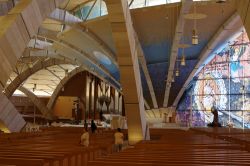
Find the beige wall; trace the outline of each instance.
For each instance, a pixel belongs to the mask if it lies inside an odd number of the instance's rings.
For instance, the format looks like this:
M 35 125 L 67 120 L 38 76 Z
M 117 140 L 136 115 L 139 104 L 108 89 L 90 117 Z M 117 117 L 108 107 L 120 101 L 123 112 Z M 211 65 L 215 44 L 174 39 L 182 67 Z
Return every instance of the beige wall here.
M 60 96 L 57 100 L 55 104 L 53 109 L 54 115 L 60 118 L 72 118 L 73 101 L 78 99 L 76 97 Z

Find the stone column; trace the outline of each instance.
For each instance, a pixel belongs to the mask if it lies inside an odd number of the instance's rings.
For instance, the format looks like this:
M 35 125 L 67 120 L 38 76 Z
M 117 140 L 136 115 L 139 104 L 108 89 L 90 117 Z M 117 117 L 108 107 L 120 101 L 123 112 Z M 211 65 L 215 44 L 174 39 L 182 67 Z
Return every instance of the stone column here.
M 131 15 L 128 7 L 127 0 L 106 0 L 106 4 L 108 9 L 108 15 L 112 30 L 113 39 L 115 43 L 118 63 L 119 65 L 122 89 L 124 94 L 126 115 L 127 116 L 128 130 L 129 143 L 133 144 L 146 138 L 149 138 L 149 131 L 146 132 L 147 129 L 145 117 L 144 103 L 141 82 L 140 72 L 138 60 L 139 49 L 138 48 L 138 44 L 135 39 L 135 31 L 132 25 Z

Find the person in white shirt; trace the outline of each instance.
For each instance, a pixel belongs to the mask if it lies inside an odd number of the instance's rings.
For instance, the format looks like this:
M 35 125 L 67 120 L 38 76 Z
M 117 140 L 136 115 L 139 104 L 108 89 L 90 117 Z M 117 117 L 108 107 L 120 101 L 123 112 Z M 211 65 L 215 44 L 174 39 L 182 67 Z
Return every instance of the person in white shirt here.
M 115 144 L 117 152 L 120 152 L 122 150 L 123 140 L 124 137 L 123 132 L 122 134 L 120 127 L 119 129 L 118 127 L 117 132 L 116 131 L 114 135 L 115 139 Z
M 86 147 L 90 146 L 89 145 L 89 135 L 88 131 L 84 128 L 83 130 L 83 134 L 81 136 L 80 144 Z

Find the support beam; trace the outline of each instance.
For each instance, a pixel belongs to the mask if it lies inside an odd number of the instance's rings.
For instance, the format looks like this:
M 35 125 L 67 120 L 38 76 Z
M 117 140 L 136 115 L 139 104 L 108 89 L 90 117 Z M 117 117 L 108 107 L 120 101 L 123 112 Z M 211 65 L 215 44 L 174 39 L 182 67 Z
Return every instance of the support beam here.
M 222 41 L 225 36 L 229 36 L 234 33 L 238 31 L 240 29 L 235 29 L 235 25 L 240 25 L 240 18 L 238 14 L 236 13 L 234 13 L 231 17 L 227 19 L 225 23 L 220 27 L 207 44 L 202 51 L 200 57 L 199 55 L 199 60 L 194 68 L 188 77 L 183 86 L 179 92 L 173 104 L 173 106 L 175 109 L 179 101 L 185 90 L 197 72 L 198 68 L 199 70 L 201 66 L 205 66 L 204 62 L 208 56 L 212 54 L 214 50 L 214 48 L 222 42 L 225 42 L 223 41 Z
M 149 138 L 149 133 L 146 128 L 145 112 L 144 105 L 143 95 L 142 91 L 141 82 L 140 72 L 138 59 L 139 51 L 136 42 L 129 8 L 126 0 L 106 0 L 106 3 L 108 10 L 109 15 L 108 15 L 112 30 L 112 33 L 116 48 L 117 52 L 117 57 L 120 70 L 121 82 L 122 88 L 124 95 L 125 107 L 126 115 L 128 119 L 128 131 L 129 143 L 133 144 L 144 139 L 145 138 Z
M 184 14 L 189 12 L 190 9 L 192 4 L 192 0 L 185 0 L 187 1 L 182 1 L 182 5 L 181 7 L 179 16 L 176 27 L 174 39 L 172 45 L 171 52 L 170 56 L 169 65 L 167 76 L 167 79 L 165 89 L 165 93 L 164 98 L 163 107 L 168 107 L 168 103 L 170 90 L 171 86 L 170 85 L 172 81 L 174 73 L 175 65 L 177 59 L 178 53 L 178 45 L 180 42 L 182 36 L 183 36 L 185 20 L 184 18 Z
M 0 80 L 1 92 L 6 83 L 18 60 L 21 56 L 31 38 L 37 33 L 39 27 L 44 19 L 61 3 L 66 0 L 22 0 L 6 15 L 0 18 L 0 23 L 1 27 L 0 34 L 0 59 L 1 63 L 0 68 Z M 25 121 L 19 113 L 4 95 L 1 93 L 0 96 L 1 100 L 0 117 L 1 121 L 7 126 L 10 131 L 14 131 L 16 132 L 20 131 L 25 124 Z
M 135 39 L 138 52 L 138 55 L 139 61 L 141 65 L 143 72 L 145 76 L 146 80 L 148 86 L 152 101 L 153 105 L 154 108 L 158 108 L 158 106 L 156 98 L 155 93 L 152 82 L 150 75 L 148 71 L 147 65 L 146 61 L 145 56 L 141 47 L 140 43 L 138 39 L 138 37 L 135 31 L 134 30 L 134 34 L 135 38 L 134 36 Z
M 52 71 L 46 67 L 45 69 L 48 71 L 60 81 L 61 81 L 61 78 L 58 76 Z
M 150 108 L 150 107 L 145 99 L 144 100 L 144 104 L 147 110 L 151 109 Z
M 50 36 L 45 36 L 45 34 L 42 35 L 44 36 L 40 35 L 39 34 L 38 38 L 46 38 L 53 41 L 54 42 L 53 47 L 53 49 L 58 50 L 56 51 L 61 53 L 59 54 L 71 60 L 76 60 L 82 64 L 82 62 L 84 62 L 87 60 L 99 69 L 106 75 L 114 81 L 118 85 L 119 83 L 115 80 L 107 69 L 96 60 L 98 59 L 92 58 L 94 57 L 88 54 L 83 50 L 65 41 L 60 40 L 60 41 L 56 38 L 48 37 Z M 47 50 L 42 50 L 42 52 L 46 51 Z
M 50 114 L 51 112 L 47 107 L 35 94 L 24 87 L 22 86 L 21 85 L 18 89 L 26 95 L 33 103 L 39 110 L 45 118 L 50 119 L 52 119 L 52 114 Z
M 53 1 L 49 0 L 45 0 L 41 1 L 37 0 L 31 1 L 25 0 L 19 2 L 8 14 L 0 19 L 0 25 L 5 25 L 1 27 L 0 38 L 0 61 L 3 62 L 0 68 L 0 74 L 1 82 L 5 85 L 7 79 L 16 63 L 18 58 L 20 58 L 29 41 L 37 32 L 38 28 L 41 24 L 43 20 L 47 16 L 56 8 L 58 4 L 65 0 L 57 0 Z M 37 17 L 30 17 L 31 15 Z
M 36 63 L 35 64 L 32 68 L 29 68 L 27 69 L 15 78 L 5 89 L 5 94 L 8 98 L 11 97 L 15 90 L 30 76 L 40 70 L 50 66 L 61 64 L 67 64 L 71 63 L 69 61 L 54 59 L 52 58 L 45 61 L 42 60 Z
M 241 18 L 243 24 L 245 28 L 248 35 L 249 37 L 250 35 L 250 0 L 235 0 L 235 2 L 233 3 L 235 3 L 237 7 L 237 11 Z
M 9 131 L 10 132 L 19 132 L 24 127 L 26 123 L 22 116 L 15 107 L 9 99 L 2 93 L 3 89 L 0 84 L 0 92 L 1 90 L 0 97 L 0 120 Z
M 90 29 L 87 28 L 84 24 L 85 23 L 75 23 L 74 25 L 70 24 L 65 24 L 67 25 L 67 29 L 70 29 L 54 35 L 55 37 L 56 35 L 58 39 L 56 40 L 62 40 L 67 41 L 67 39 L 65 37 L 66 35 L 72 33 L 70 32 L 79 33 L 79 36 L 83 35 L 82 36 L 87 38 L 103 52 L 111 61 L 116 67 L 118 66 L 115 54 L 107 44 L 96 34 Z M 58 17 L 60 18 L 54 17 L 50 19 L 55 19 L 55 21 L 58 21 L 62 23 L 60 24 L 64 24 L 65 20 L 62 19 L 64 18 Z M 77 47 L 76 45 L 79 45 L 79 43 L 73 43 L 76 41 L 70 41 L 71 44 L 72 42 L 74 46 Z M 70 14 L 68 15 L 72 17 L 74 17 L 70 15 Z M 48 32 L 52 33 L 51 31 Z M 58 32 L 53 32 L 56 33 Z M 62 11 L 61 9 L 60 11 Z M 42 34 L 41 35 L 42 37 Z

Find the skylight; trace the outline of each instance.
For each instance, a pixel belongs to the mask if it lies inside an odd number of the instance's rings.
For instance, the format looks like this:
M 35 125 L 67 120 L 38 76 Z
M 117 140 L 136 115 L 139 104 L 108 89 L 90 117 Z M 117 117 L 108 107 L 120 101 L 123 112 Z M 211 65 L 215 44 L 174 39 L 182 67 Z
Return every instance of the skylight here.
M 90 1 L 83 6 L 79 6 L 81 7 L 77 9 L 79 10 L 74 11 L 76 16 L 86 21 L 87 20 L 93 19 L 98 17 L 103 16 L 108 14 L 107 8 L 105 3 L 104 0 L 99 0 L 95 1 Z M 145 7 L 161 5 L 173 3 L 181 2 L 181 0 L 127 0 L 130 7 L 130 9 L 142 8 Z M 211 1 L 209 0 L 192 0 L 195 1 Z

